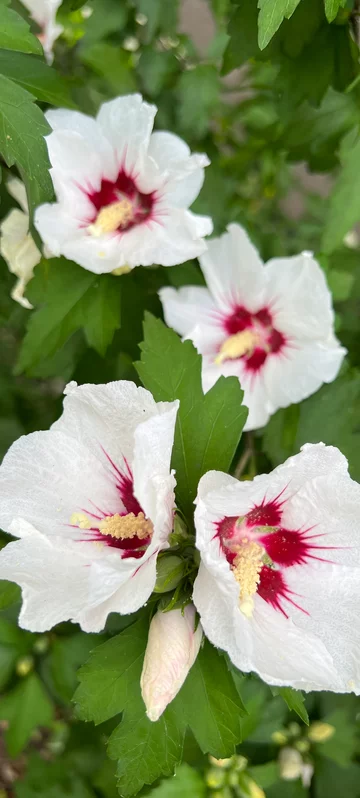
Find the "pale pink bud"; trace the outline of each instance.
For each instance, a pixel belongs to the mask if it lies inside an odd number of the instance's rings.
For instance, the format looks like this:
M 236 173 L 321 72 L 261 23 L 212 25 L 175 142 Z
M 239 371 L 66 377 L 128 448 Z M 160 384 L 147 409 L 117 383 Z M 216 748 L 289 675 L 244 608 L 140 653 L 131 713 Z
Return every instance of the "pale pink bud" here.
M 192 604 L 186 606 L 183 612 L 179 609 L 173 610 L 166 613 L 158 611 L 151 621 L 140 684 L 148 718 L 152 721 L 157 721 L 167 706 L 175 697 L 183 684 L 190 669 L 194 663 L 199 650 L 202 638 L 202 629 L 200 623 L 195 632 L 195 609 Z

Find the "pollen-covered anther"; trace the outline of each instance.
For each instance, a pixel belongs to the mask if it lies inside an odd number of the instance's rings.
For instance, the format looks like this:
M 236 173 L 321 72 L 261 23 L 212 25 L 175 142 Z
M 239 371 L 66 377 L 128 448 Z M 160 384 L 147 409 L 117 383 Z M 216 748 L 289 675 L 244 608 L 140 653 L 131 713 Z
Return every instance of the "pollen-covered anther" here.
M 76 526 L 82 529 L 89 529 L 92 527 L 92 523 L 86 514 L 82 512 L 75 512 L 71 515 L 70 522 L 71 526 Z
M 124 197 L 120 200 L 112 203 L 102 208 L 99 212 L 94 223 L 90 224 L 87 229 L 92 236 L 99 237 L 104 234 L 113 232 L 120 228 L 126 227 L 133 221 L 134 213 L 133 203 L 128 198 Z
M 148 519 L 146 519 L 144 513 L 142 511 L 136 515 L 132 513 L 122 516 L 118 514 L 104 518 L 99 525 L 100 532 L 104 535 L 109 535 L 114 538 L 119 539 L 130 539 L 136 537 L 142 540 L 151 537 L 153 532 L 153 523 Z
M 256 542 L 250 542 L 245 538 L 239 546 L 237 554 L 232 567 L 235 578 L 240 585 L 240 609 L 246 617 L 252 617 L 254 606 L 253 596 L 256 592 L 260 579 L 260 573 L 264 563 L 263 558 L 266 550 Z
M 260 335 L 254 330 L 250 329 L 246 329 L 228 337 L 223 343 L 218 354 L 215 358 L 214 362 L 218 365 L 222 364 L 225 360 L 231 360 L 239 358 L 243 356 L 252 354 L 255 348 L 260 342 Z

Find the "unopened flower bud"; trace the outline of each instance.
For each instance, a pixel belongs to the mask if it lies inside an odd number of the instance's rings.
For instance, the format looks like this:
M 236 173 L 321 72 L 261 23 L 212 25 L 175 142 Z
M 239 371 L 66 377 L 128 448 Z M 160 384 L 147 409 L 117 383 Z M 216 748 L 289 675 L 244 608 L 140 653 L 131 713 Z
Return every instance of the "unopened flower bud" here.
M 184 561 L 179 557 L 175 555 L 166 556 L 166 555 L 158 559 L 157 564 L 157 577 L 154 591 L 160 593 L 167 592 L 174 589 L 179 583 L 183 575 L 184 567 Z
M 195 632 L 195 607 L 191 604 L 185 607 L 184 611 L 178 609 L 163 613 L 158 611 L 153 618 L 150 625 L 148 640 L 140 682 L 142 695 L 146 708 L 147 715 L 151 721 L 157 721 L 169 703 L 175 698 L 196 658 L 199 650 L 202 638 L 202 629 L 200 623 Z
M 245 798 L 266 798 L 265 792 L 263 790 L 249 775 L 248 773 L 244 772 L 240 776 L 238 780 L 238 786 L 240 790 L 240 794 Z
M 318 743 L 324 743 L 334 735 L 335 731 L 335 727 L 328 723 L 320 721 L 315 721 L 310 727 L 308 731 L 308 737 L 311 742 Z
M 303 765 L 303 760 L 301 755 L 297 750 L 287 747 L 281 750 L 279 756 L 279 769 L 281 778 L 285 780 L 295 780 L 301 776 Z
M 277 745 L 283 745 L 287 743 L 288 738 L 285 732 L 280 731 L 276 731 L 271 734 L 271 740 Z

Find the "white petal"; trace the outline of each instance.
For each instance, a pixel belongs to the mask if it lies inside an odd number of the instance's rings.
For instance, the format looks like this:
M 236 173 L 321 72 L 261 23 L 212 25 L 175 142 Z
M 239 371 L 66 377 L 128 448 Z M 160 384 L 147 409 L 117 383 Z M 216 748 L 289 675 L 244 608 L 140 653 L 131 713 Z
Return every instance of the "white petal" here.
M 67 620 L 76 620 L 87 599 L 89 572 L 84 559 L 74 546 L 70 547 L 68 542 L 54 541 L 55 545 L 34 530 L 32 534 L 8 545 L 0 551 L 0 577 L 15 582 L 21 586 L 23 601 L 19 619 L 20 626 L 31 631 L 42 632 L 51 629 L 55 624 Z
M 34 223 L 43 241 L 52 253 L 56 257 L 63 253 L 65 242 L 75 240 L 79 229 L 77 219 L 67 214 L 57 202 L 53 204 L 45 204 L 38 207 L 35 212 Z
M 237 305 L 243 305 L 250 311 L 256 311 L 263 306 L 264 286 L 263 265 L 256 249 L 249 239 L 244 229 L 239 224 L 230 224 L 225 234 L 208 242 L 207 252 L 200 259 L 200 264 L 210 291 L 221 309 L 227 312 Z
M 77 622 L 85 632 L 98 632 L 103 630 L 109 612 L 120 612 L 124 614 L 137 611 L 149 598 L 156 580 L 156 557 L 146 552 L 142 560 L 122 559 L 115 550 L 53 537 L 45 537 L 33 527 L 19 519 L 11 531 L 22 535 L 21 539 L 6 546 L 0 553 L 0 577 L 18 583 L 22 588 L 23 602 L 19 622 L 22 627 L 39 632 L 46 631 L 59 622 L 70 620 Z
M 232 596 L 227 595 L 219 586 L 218 582 L 202 563 L 194 585 L 193 600 L 200 615 L 203 628 L 206 635 L 213 644 L 225 650 L 236 667 L 245 672 L 255 671 L 267 684 L 280 685 L 290 685 L 296 688 L 305 690 L 340 689 L 340 680 L 333 665 L 331 657 L 322 643 L 317 637 L 296 627 L 291 621 L 270 608 L 260 599 L 261 607 L 256 606 L 253 618 L 249 619 L 244 616 L 238 607 L 238 587 L 234 579 L 235 590 Z
M 133 228 L 119 236 L 117 248 L 118 266 L 127 264 L 131 267 L 142 265 L 147 266 L 155 264 L 166 266 L 171 266 L 196 257 L 207 248 L 203 238 L 211 228 L 210 220 L 206 217 L 196 216 L 185 210 L 174 208 L 166 208 L 162 207 L 155 214 L 155 218 Z
M 272 259 L 265 265 L 266 289 L 266 299 L 275 311 L 275 324 L 283 333 L 299 338 L 312 340 L 316 338 L 326 340 L 333 328 L 334 318 L 331 295 L 326 283 L 325 275 L 317 262 L 310 254 L 305 252 L 297 256 L 286 258 Z
M 139 167 L 141 168 L 148 149 L 153 123 L 157 108 L 143 101 L 141 95 L 135 94 L 119 97 L 101 105 L 97 118 L 98 125 L 103 134 L 109 141 L 116 155 L 117 163 L 123 167 L 128 174 L 135 177 Z
M 314 341 L 294 343 L 280 352 L 268 357 L 261 373 L 264 389 L 264 393 L 267 397 L 271 414 L 279 408 L 302 401 L 320 388 L 322 384 L 331 382 L 336 378 L 347 351 L 337 344 Z
M 217 328 L 217 321 L 216 311 L 216 307 L 207 288 L 199 286 L 186 286 L 177 290 L 170 287 L 165 287 L 160 290 L 159 294 L 163 307 L 164 315 L 166 323 L 182 336 L 187 336 L 199 321 L 206 322 L 213 320 Z
M 60 172 L 64 180 L 71 181 L 80 185 L 90 192 L 100 190 L 102 177 L 113 181 L 117 178 L 118 169 L 112 148 L 94 119 L 80 112 L 58 109 L 49 111 L 45 114 L 54 131 L 46 139 L 51 163 L 56 172 Z
M 15 517 L 21 517 L 32 524 L 45 535 L 75 536 L 79 538 L 79 530 L 70 528 L 70 520 L 73 513 L 92 509 L 94 504 L 106 513 L 121 512 L 122 506 L 116 486 L 116 478 L 100 463 L 100 458 L 96 456 L 78 440 L 72 439 L 60 431 L 52 430 L 44 432 L 36 432 L 20 438 L 13 444 L 5 456 L 0 469 L 0 524 L 5 531 L 9 531 L 10 524 Z M 101 457 L 101 441 L 98 442 Z
M 108 461 L 102 450 L 103 448 L 119 468 L 124 457 L 131 463 L 134 449 L 134 434 L 137 426 L 161 412 L 163 407 L 171 410 L 171 405 L 157 405 L 151 393 L 129 381 L 123 380 L 101 385 L 86 384 L 81 386 L 70 384 L 66 390 L 63 413 L 59 420 L 54 423 L 51 429 L 59 431 L 84 446 L 107 466 Z
M 168 176 L 165 188 L 167 199 L 171 205 L 186 208 L 190 207 L 198 195 L 203 184 L 204 178 L 204 168 L 210 163 L 206 155 L 191 154 L 189 146 L 180 138 L 170 132 L 154 132 L 151 137 L 148 153 L 156 162 L 161 172 Z
M 154 542 L 161 544 L 166 541 L 171 530 L 174 507 L 174 487 L 175 481 L 170 472 L 170 467 L 174 438 L 175 425 L 179 402 L 163 403 L 157 405 L 158 414 L 138 425 L 134 433 L 134 453 L 133 460 L 134 492 L 144 512 L 153 522 L 155 527 Z

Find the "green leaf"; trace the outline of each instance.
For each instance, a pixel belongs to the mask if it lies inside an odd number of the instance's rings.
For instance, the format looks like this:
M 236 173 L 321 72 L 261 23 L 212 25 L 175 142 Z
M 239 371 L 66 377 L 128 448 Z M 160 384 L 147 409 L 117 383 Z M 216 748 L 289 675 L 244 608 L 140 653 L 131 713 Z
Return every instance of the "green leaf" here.
M 318 753 L 332 760 L 342 767 L 345 768 L 349 767 L 357 749 L 357 729 L 355 724 L 351 719 L 349 713 L 345 710 L 339 709 L 322 719 L 335 728 L 335 733 L 326 741 L 317 745 L 317 749 Z
M 173 78 L 175 74 L 179 71 L 179 64 L 173 51 L 158 51 L 150 46 L 142 50 L 137 69 L 145 91 L 150 97 L 156 97 Z
M 234 12 L 230 20 L 228 30 L 230 37 L 224 56 L 222 72 L 226 74 L 245 63 L 251 58 L 255 57 L 259 51 L 258 42 L 258 13 L 255 0 L 243 0 L 240 5 Z
M 126 3 L 113 2 L 113 0 L 95 0 L 92 4 L 93 12 L 90 17 L 86 21 L 85 35 L 80 43 L 80 48 L 87 47 L 93 42 L 101 40 L 114 33 L 120 34 L 125 28 L 128 18 L 129 11 Z
M 184 685 L 174 702 L 174 708 L 183 713 L 184 720 L 191 729 L 202 751 L 211 754 L 217 758 L 225 758 L 234 752 L 236 744 L 241 741 L 241 717 L 247 714 L 223 655 L 206 641 L 189 673 Z
M 330 198 L 329 212 L 326 219 L 322 243 L 322 249 L 329 254 L 341 244 L 345 235 L 349 230 L 360 218 L 360 140 L 357 140 L 354 146 L 347 148 L 343 153 L 342 169 L 333 189 Z
M 0 74 L 0 147 L 1 153 L 8 166 L 17 165 L 21 172 L 26 183 L 29 202 L 31 208 L 40 203 L 52 199 L 53 193 L 53 188 L 48 169 L 49 163 L 44 136 L 50 132 L 50 128 L 41 110 L 34 104 L 32 95 L 24 89 L 4 76 Z
M 10 79 L 14 81 L 32 94 L 39 100 L 54 105 L 70 107 L 75 107 L 71 99 L 67 83 L 59 74 L 40 59 L 34 56 L 8 50 L 0 50 L 0 73 Z
M 111 88 L 118 93 L 129 93 L 135 91 L 137 87 L 134 75 L 131 56 L 128 52 L 116 46 L 106 42 L 95 42 L 90 47 L 82 48 L 80 52 L 82 62 L 92 68 L 96 73 L 105 78 Z
M 65 702 L 70 701 L 77 686 L 77 670 L 89 656 L 92 650 L 94 649 L 104 641 L 104 636 L 79 632 L 69 637 L 60 637 L 56 638 L 51 648 L 50 657 L 50 665 L 52 678 L 54 686 L 57 692 Z
M 260 49 L 263 50 L 268 44 L 278 29 L 285 18 L 289 19 L 294 12 L 300 1 L 301 0 L 258 0 L 258 6 L 260 10 L 258 20 L 259 34 L 258 41 Z
M 354 479 L 360 480 L 360 435 L 358 429 L 358 405 L 360 398 L 360 376 L 355 370 L 337 378 L 333 383 L 324 386 L 315 394 L 296 406 L 292 406 L 285 411 L 278 411 L 272 418 L 266 428 L 263 439 L 264 450 L 276 466 L 291 455 L 297 453 L 302 445 L 308 442 L 312 443 L 323 442 L 328 445 L 337 446 L 344 455 L 348 458 L 350 473 Z M 289 429 L 289 412 L 293 417 L 292 429 Z
M 0 706 L 0 719 L 9 721 L 9 727 L 5 734 L 6 745 L 10 756 L 15 757 L 21 752 L 28 741 L 33 730 L 39 726 L 50 726 L 53 716 L 53 708 L 46 692 L 37 674 L 33 673 L 24 679 L 11 691 L 3 697 Z
M 31 753 L 27 758 L 26 771 L 14 786 L 16 798 L 95 798 L 94 792 L 88 788 L 84 781 L 78 777 L 78 774 L 69 767 L 69 762 L 64 759 L 60 758 L 48 761 L 38 754 Z
M 217 68 L 211 65 L 201 64 L 193 69 L 183 72 L 178 82 L 177 87 L 178 102 L 177 111 L 179 126 L 184 133 L 196 138 L 200 138 L 207 132 L 210 119 L 220 100 L 220 82 Z
M 145 783 L 149 784 L 162 775 L 170 775 L 181 758 L 185 729 L 189 726 L 203 751 L 218 757 L 231 756 L 241 738 L 240 717 L 245 711 L 223 656 L 206 641 L 179 694 L 166 710 L 158 722 L 152 723 L 147 719 L 140 693 L 139 683 L 147 640 L 148 620 L 145 616 L 117 636 L 97 648 L 86 665 L 82 667 L 79 673 L 80 684 L 74 698 L 82 719 L 101 723 L 123 711 L 122 720 L 109 739 L 109 756 L 114 759 L 119 759 L 117 772 L 121 796 L 129 796 L 137 792 Z
M 150 798 L 205 798 L 206 792 L 205 782 L 200 775 L 195 769 L 184 763 L 177 768 L 175 775 L 171 780 L 167 779 L 160 783 L 160 785 L 152 790 L 150 794 Z
M 144 326 L 144 341 L 141 345 L 141 362 L 135 365 L 145 387 L 151 391 L 157 401 L 171 401 L 177 398 L 180 402 L 176 425 L 172 464 L 177 473 L 177 497 L 180 508 L 192 524 L 193 505 L 200 477 L 212 468 L 228 472 L 237 447 L 247 415 L 247 409 L 241 405 L 243 395 L 237 377 L 220 378 L 209 392 L 204 396 L 201 385 L 201 359 L 190 341 L 182 342 L 173 330 L 168 328 L 158 319 L 146 314 Z
M 39 55 L 43 55 L 43 49 L 38 39 L 30 31 L 29 26 L 20 15 L 10 8 L 8 8 L 9 0 L 1 0 L 0 5 L 0 48 L 19 51 L 26 53 L 33 53 Z
M 89 344 L 103 355 L 112 339 L 115 330 L 120 324 L 120 280 L 112 275 L 96 275 L 61 257 L 60 259 L 44 261 L 37 267 L 37 280 L 44 280 L 45 294 L 45 304 L 38 310 L 32 313 L 28 323 L 28 329 L 23 341 L 17 366 L 17 372 L 30 371 L 46 358 L 51 356 L 64 345 L 65 341 L 78 329 L 83 328 Z
M 20 599 L 21 593 L 19 586 L 11 582 L 4 580 L 0 580 L 0 611 L 11 605 L 15 603 Z
M 288 687 L 273 687 L 271 688 L 273 695 L 279 695 L 282 697 L 290 711 L 294 711 L 301 719 L 305 724 L 309 725 L 309 717 L 304 703 L 305 701 L 304 697 L 301 691 Z
M 95 649 L 87 663 L 79 670 L 78 675 L 80 685 L 75 693 L 74 700 L 77 706 L 79 716 L 84 720 L 92 720 L 96 724 L 106 721 L 124 710 L 128 702 L 132 703 L 132 694 L 138 691 L 138 687 L 147 640 L 148 628 L 148 620 L 141 617 L 137 622 Z
M 84 299 L 84 306 L 81 311 L 83 318 L 83 327 L 88 344 L 96 350 L 100 355 L 104 356 L 108 347 L 112 341 L 115 330 L 120 327 L 120 321 L 121 305 L 120 298 L 121 278 L 110 275 L 101 275 L 94 283 Z
M 135 5 L 138 12 L 145 15 L 147 22 L 145 26 L 146 41 L 150 42 L 158 31 L 166 34 L 175 33 L 177 26 L 179 4 L 178 0 L 135 0 Z
M 321 756 L 317 757 L 315 765 L 316 769 L 316 774 L 314 780 L 314 798 L 329 798 L 333 796 L 339 796 L 343 795 L 347 798 L 358 798 L 359 793 L 360 773 L 360 766 L 354 763 L 350 764 L 345 768 L 338 765 L 327 758 Z
M 136 794 L 144 784 L 151 784 L 162 775 L 171 776 L 182 755 L 184 729 L 179 723 L 171 705 L 156 723 L 149 721 L 145 714 L 143 707 L 138 699 L 132 707 L 128 704 L 124 712 L 122 721 L 109 738 L 108 751 L 110 758 L 118 760 L 117 773 L 119 794 L 125 798 Z
M 325 11 L 326 17 L 329 23 L 330 23 L 335 19 L 340 8 L 344 8 L 346 6 L 347 0 L 324 0 L 325 6 Z

